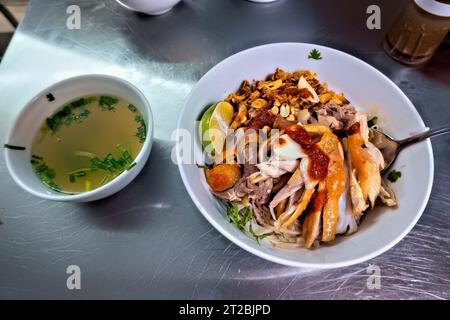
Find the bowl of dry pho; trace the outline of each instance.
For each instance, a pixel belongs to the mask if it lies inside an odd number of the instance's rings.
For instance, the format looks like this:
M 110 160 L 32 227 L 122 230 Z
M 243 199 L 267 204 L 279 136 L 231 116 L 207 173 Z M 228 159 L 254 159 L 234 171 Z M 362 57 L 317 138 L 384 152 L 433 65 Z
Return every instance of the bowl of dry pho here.
M 6 165 L 12 177 L 18 185 L 32 194 L 42 198 L 61 201 L 92 201 L 106 197 L 120 190 L 130 183 L 142 169 L 150 153 L 153 136 L 153 119 L 149 103 L 143 94 L 133 85 L 119 78 L 105 75 L 83 75 L 58 82 L 35 96 L 21 111 L 13 125 L 5 144 Z

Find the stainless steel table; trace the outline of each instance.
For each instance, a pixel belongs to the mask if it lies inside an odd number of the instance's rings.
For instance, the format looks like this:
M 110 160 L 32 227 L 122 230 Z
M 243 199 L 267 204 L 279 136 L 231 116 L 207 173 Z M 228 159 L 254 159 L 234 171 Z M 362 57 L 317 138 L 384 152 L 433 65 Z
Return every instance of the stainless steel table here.
M 165 16 L 150 17 L 127 11 L 113 1 L 76 1 L 81 9 L 81 30 L 66 29 L 66 7 L 75 1 L 63 0 L 32 0 L 27 12 L 0 66 L 0 137 L 3 142 L 13 119 L 26 101 L 43 88 L 58 80 L 85 73 L 104 73 L 123 77 L 136 85 L 145 93 L 153 107 L 156 126 L 154 147 L 146 167 L 131 185 L 115 196 L 91 204 L 70 204 L 45 201 L 29 195 L 16 186 L 6 171 L 2 150 L 0 157 L 0 262 L 0 298 L 160 298 L 349 299 L 396 298 L 450 299 L 450 164 L 449 138 L 438 138 L 433 141 L 436 168 L 435 181 L 430 201 L 422 217 L 411 233 L 394 248 L 372 260 L 352 267 L 330 270 L 308 270 L 285 267 L 262 260 L 233 245 L 208 224 L 193 204 L 183 186 L 177 168 L 170 160 L 173 143 L 170 134 L 176 126 L 176 119 L 185 98 L 195 83 L 210 67 L 231 54 L 259 44 L 286 41 L 309 42 L 327 45 L 350 53 L 368 62 L 393 79 L 414 103 L 428 126 L 437 126 L 450 122 L 450 48 L 441 48 L 429 64 L 421 68 L 409 68 L 392 61 L 379 46 L 389 26 L 406 1 L 378 1 L 382 15 L 382 30 L 367 30 L 366 25 L 366 9 L 373 1 L 305 1 L 283 0 L 267 5 L 256 4 L 241 0 L 186 0 Z M 66 269 L 70 264 L 81 267 L 81 290 L 68 290 Z M 367 285 L 369 263 L 381 268 L 381 288 L 370 290 Z

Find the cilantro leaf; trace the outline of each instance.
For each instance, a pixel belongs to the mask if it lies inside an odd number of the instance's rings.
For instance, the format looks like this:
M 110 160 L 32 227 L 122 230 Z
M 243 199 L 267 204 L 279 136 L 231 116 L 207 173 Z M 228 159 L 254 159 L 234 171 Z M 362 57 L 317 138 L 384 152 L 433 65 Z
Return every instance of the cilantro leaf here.
M 400 178 L 402 174 L 401 172 L 394 169 L 394 170 L 391 171 L 388 176 L 388 180 L 394 183 L 395 182 Z
M 316 50 L 318 49 L 314 49 L 309 53 L 308 58 L 309 59 L 320 60 L 322 59 L 320 51 Z

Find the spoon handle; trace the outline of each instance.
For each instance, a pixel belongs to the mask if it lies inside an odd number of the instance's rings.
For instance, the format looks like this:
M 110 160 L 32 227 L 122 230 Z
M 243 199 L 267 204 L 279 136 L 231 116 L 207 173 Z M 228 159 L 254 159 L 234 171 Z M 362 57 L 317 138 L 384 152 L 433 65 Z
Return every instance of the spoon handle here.
M 442 127 L 433 129 L 430 129 L 424 132 L 417 134 L 405 139 L 398 141 L 400 148 L 404 148 L 411 145 L 422 141 L 429 138 L 441 135 L 450 133 L 450 126 L 446 126 Z

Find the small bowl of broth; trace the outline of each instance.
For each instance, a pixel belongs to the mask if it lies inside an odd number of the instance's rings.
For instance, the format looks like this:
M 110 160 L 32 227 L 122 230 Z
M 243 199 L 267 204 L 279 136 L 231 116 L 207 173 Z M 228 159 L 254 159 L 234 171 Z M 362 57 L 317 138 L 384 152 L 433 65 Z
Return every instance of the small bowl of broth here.
M 97 200 L 113 194 L 128 185 L 142 169 L 150 153 L 153 137 L 153 119 L 149 103 L 143 94 L 134 86 L 126 81 L 116 77 L 104 75 L 83 75 L 58 82 L 37 95 L 23 108 L 12 127 L 5 146 L 6 165 L 11 175 L 18 185 L 30 193 L 39 197 L 52 200 L 85 202 Z

